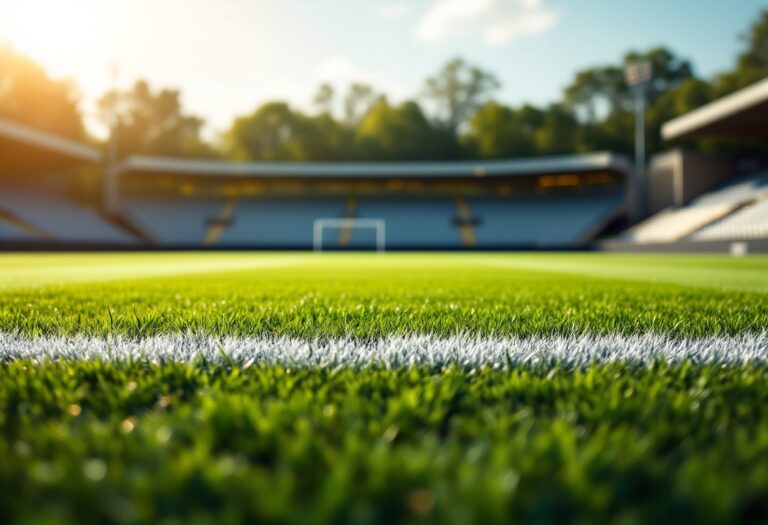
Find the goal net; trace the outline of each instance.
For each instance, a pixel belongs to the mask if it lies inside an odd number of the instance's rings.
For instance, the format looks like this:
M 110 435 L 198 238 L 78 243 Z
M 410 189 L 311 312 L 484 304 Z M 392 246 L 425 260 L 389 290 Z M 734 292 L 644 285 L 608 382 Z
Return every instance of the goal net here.
M 356 219 L 346 218 L 342 219 L 334 218 L 322 218 L 314 220 L 313 227 L 313 247 L 315 252 L 323 252 L 324 232 L 329 229 L 333 230 L 346 229 L 371 229 L 375 230 L 375 247 L 377 252 L 385 252 L 386 232 L 385 221 L 382 219 Z

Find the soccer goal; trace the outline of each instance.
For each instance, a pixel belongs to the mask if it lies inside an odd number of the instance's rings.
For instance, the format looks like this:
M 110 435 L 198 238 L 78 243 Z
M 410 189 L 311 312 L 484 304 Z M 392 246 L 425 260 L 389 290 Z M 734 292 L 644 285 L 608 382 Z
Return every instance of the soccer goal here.
M 386 236 L 386 228 L 384 219 L 359 219 L 345 218 L 341 219 L 335 218 L 323 218 L 314 220 L 313 227 L 313 247 L 315 252 L 323 252 L 323 244 L 324 232 L 327 228 L 336 230 L 344 228 L 353 229 L 374 229 L 376 233 L 375 241 L 376 247 L 376 251 L 382 253 L 385 251 Z

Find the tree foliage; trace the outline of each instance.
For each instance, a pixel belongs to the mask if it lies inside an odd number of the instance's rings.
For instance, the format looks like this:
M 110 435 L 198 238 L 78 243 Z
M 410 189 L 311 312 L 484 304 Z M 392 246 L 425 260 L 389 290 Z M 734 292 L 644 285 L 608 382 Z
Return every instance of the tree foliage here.
M 534 131 L 540 127 L 544 118 L 544 112 L 531 106 L 524 106 L 518 110 L 495 102 L 489 102 L 476 111 L 469 120 L 467 132 L 462 136 L 462 145 L 466 156 L 474 158 L 482 158 L 497 159 L 531 155 L 536 149 Z
M 108 92 L 98 102 L 100 113 L 105 123 L 110 123 L 114 117 L 113 112 L 117 112 L 118 151 L 120 155 L 141 154 L 192 157 L 208 157 L 215 156 L 214 150 L 201 139 L 201 132 L 204 122 L 201 118 L 183 113 L 179 90 L 167 89 L 153 90 L 146 81 L 137 81 L 129 90 L 122 92 Z
M 386 99 L 381 99 L 370 110 L 357 127 L 355 138 L 355 143 L 358 153 L 362 158 L 374 160 L 435 160 L 455 157 L 458 153 L 452 136 L 444 130 L 433 126 L 425 116 L 420 106 L 414 101 L 408 101 L 396 106 L 391 106 Z
M 344 129 L 327 111 L 316 117 L 311 117 L 293 109 L 285 102 L 272 102 L 263 105 L 251 114 L 237 118 L 226 135 L 225 139 L 230 155 L 237 160 L 299 161 L 340 159 L 345 156 L 344 146 L 347 142 Z
M 447 62 L 436 74 L 426 79 L 420 99 L 393 104 L 370 84 L 352 82 L 343 93 L 329 84 L 320 85 L 313 100 L 314 114 L 302 112 L 281 101 L 267 103 L 236 119 L 224 135 L 222 155 L 241 160 L 317 161 L 330 160 L 418 160 L 503 158 L 603 150 L 631 153 L 633 149 L 633 95 L 624 78 L 625 65 L 642 58 L 651 62 L 655 76 L 647 91 L 648 153 L 667 147 L 658 131 L 664 122 L 768 76 L 768 12 L 766 8 L 742 38 L 744 45 L 732 69 L 712 79 L 699 78 L 688 60 L 665 47 L 630 52 L 613 62 L 578 71 L 563 91 L 562 98 L 544 107 L 506 105 L 492 98 L 500 85 L 495 75 L 459 58 Z M 204 120 L 184 112 L 179 91 L 170 89 L 153 90 L 145 81 L 139 81 L 128 91 L 119 93 L 119 148 L 122 155 L 137 153 L 179 156 L 211 157 L 218 153 L 200 137 Z M 85 137 L 74 88 L 69 82 L 52 80 L 41 67 L 7 47 L 0 49 L 0 116 L 73 138 Z M 100 101 L 100 110 L 107 121 L 116 96 L 108 92 Z M 706 147 L 715 147 L 718 143 L 709 141 Z
M 85 138 L 85 131 L 78 105 L 78 96 L 73 84 L 68 81 L 54 80 L 35 62 L 6 45 L 0 48 L 0 117 L 72 139 L 81 140 Z
M 460 58 L 456 58 L 447 63 L 437 74 L 427 79 L 425 84 L 424 97 L 436 107 L 439 120 L 447 129 L 455 135 L 463 123 L 501 86 L 495 75 L 476 66 L 468 64 Z
M 344 117 L 347 124 L 353 126 L 357 125 L 364 116 L 381 96 L 370 85 L 356 82 L 351 84 L 344 99 Z

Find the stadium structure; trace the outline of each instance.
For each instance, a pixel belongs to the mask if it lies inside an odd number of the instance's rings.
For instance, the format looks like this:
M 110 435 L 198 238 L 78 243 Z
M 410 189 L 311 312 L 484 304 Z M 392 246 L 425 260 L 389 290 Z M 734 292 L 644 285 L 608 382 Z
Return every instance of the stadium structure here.
M 210 247 L 272 249 L 437 249 L 573 247 L 586 245 L 624 214 L 628 162 L 609 153 L 476 163 L 240 163 L 131 156 L 112 169 L 103 169 L 100 151 L 4 121 L 0 126 L 3 157 L 0 235 L 6 245 L 30 245 L 189 248 Z
M 768 247 L 768 173 L 764 147 L 768 138 L 768 82 L 768 79 L 669 122 L 663 128 L 664 139 L 675 140 L 698 137 L 727 137 L 761 145 L 749 155 L 725 159 L 677 149 L 652 157 L 647 175 L 648 218 L 605 241 L 627 223 L 634 189 L 631 164 L 620 155 L 605 152 L 566 156 L 470 162 L 367 163 L 241 163 L 139 156 L 130 156 L 108 167 L 101 150 L 12 122 L 0 121 L 0 245 L 9 248 L 61 248 L 192 249 L 196 248 L 303 249 L 574 249 L 601 246 L 609 249 L 758 250 Z
M 733 154 L 717 157 L 695 151 L 676 149 L 655 156 L 651 161 L 648 173 L 648 207 L 650 216 L 606 245 L 610 248 L 623 250 L 728 251 L 768 251 L 768 122 L 768 78 L 668 122 L 661 128 L 664 140 L 712 139 L 725 140 L 734 150 Z

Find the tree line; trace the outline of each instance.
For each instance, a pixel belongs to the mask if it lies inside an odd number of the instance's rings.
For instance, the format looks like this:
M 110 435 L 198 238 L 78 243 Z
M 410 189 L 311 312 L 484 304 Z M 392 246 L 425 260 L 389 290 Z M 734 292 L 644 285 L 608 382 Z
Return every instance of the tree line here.
M 98 102 L 99 114 L 106 124 L 116 109 L 120 155 L 141 154 L 243 160 L 287 161 L 426 160 L 490 159 L 606 150 L 631 153 L 634 119 L 632 94 L 624 79 L 624 67 L 631 62 L 646 58 L 653 66 L 654 78 L 648 89 L 648 146 L 651 153 L 665 147 L 658 132 L 663 122 L 768 76 L 768 10 L 763 10 L 742 38 L 742 48 L 731 70 L 709 79 L 698 77 L 689 61 L 665 47 L 629 52 L 615 63 L 578 71 L 558 101 L 543 107 L 507 105 L 495 99 L 501 84 L 495 75 L 456 57 L 424 81 L 422 92 L 410 100 L 394 103 L 372 86 L 356 82 L 340 93 L 327 83 L 317 88 L 313 111 L 302 111 L 281 100 L 264 103 L 248 114 L 239 116 L 214 144 L 202 138 L 203 119 L 184 110 L 178 89 L 154 88 L 142 79 L 125 91 L 106 93 Z M 0 116 L 79 140 L 89 140 L 82 118 L 76 87 L 71 82 L 52 79 L 42 67 L 7 46 L 0 49 Z M 718 143 L 698 144 L 706 149 L 718 148 Z

